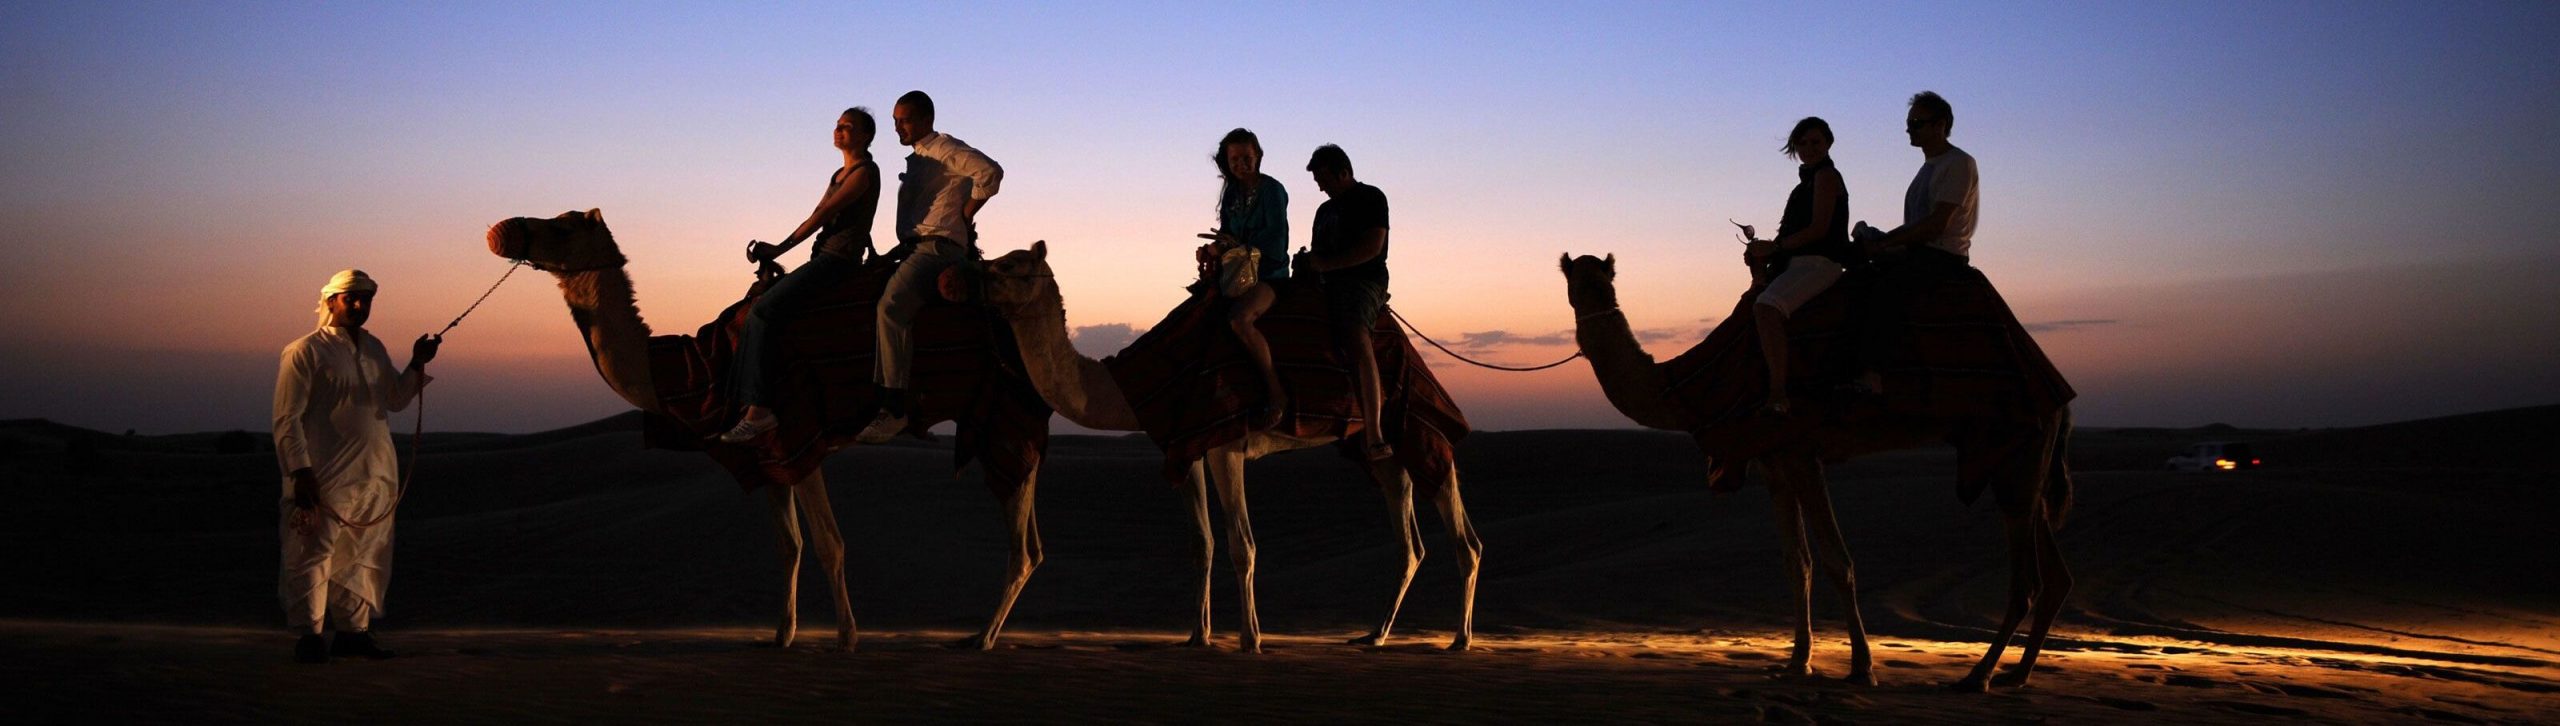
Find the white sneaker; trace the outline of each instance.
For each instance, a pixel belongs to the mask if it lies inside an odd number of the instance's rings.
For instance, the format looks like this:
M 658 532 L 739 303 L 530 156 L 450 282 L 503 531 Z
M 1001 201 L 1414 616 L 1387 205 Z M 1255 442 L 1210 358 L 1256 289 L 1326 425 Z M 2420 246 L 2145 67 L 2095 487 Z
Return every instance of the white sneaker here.
M 712 438 L 722 443 L 735 445 L 748 443 L 763 437 L 778 427 L 778 417 L 767 416 L 760 418 L 742 418 L 733 428 Z
M 863 444 L 879 444 L 888 442 L 904 431 L 907 426 L 907 417 L 882 411 L 857 435 L 856 440 Z

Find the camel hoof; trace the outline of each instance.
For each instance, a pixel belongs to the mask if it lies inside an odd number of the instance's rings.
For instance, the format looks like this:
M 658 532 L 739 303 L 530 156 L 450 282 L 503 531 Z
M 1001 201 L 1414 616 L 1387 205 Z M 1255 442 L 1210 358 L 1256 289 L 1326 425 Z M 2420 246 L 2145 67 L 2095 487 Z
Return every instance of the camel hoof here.
M 1239 640 L 1239 652 L 1245 653 L 1258 654 L 1262 653 L 1263 651 L 1258 638 L 1248 637 Z
M 2023 687 L 2028 683 L 2030 672 L 2023 670 L 2012 669 L 2000 673 L 1991 679 L 1990 685 L 2003 688 L 2012 688 Z
M 1964 678 L 1952 683 L 1947 687 L 1952 691 L 1962 693 L 1984 693 L 1988 691 L 1987 679 L 1979 675 L 1969 675 Z
M 1801 661 L 1792 661 L 1783 665 L 1771 666 L 1770 670 L 1776 677 L 1791 678 L 1809 678 L 1819 676 L 1819 671 L 1807 662 Z
M 1206 648 L 1211 646 L 1210 640 L 1205 633 L 1194 633 L 1187 641 L 1182 644 L 1185 647 L 1202 648 Z
M 1873 687 L 1878 685 L 1878 678 L 1870 671 L 1854 671 L 1843 677 L 1843 681 L 1855 685 Z
M 1347 644 L 1359 646 L 1378 646 L 1387 643 L 1387 636 L 1381 633 L 1375 632 L 1347 640 Z
M 1463 652 L 1471 649 L 1471 637 L 1462 635 L 1455 638 L 1446 648 L 1446 650 L 1456 652 Z

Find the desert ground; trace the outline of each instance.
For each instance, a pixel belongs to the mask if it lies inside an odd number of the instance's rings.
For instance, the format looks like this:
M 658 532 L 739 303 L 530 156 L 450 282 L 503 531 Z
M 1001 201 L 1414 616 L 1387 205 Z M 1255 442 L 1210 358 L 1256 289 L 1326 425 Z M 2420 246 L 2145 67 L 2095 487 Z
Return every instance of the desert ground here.
M 833 617 L 820 587 L 803 587 L 801 642 L 785 650 L 769 645 L 783 585 L 766 504 L 695 453 L 644 450 L 630 416 L 535 435 L 431 434 L 401 518 L 396 572 L 379 634 L 398 659 L 295 665 L 275 600 L 275 470 L 261 435 L 120 436 L 35 421 L 0 422 L 0 477 L 12 499 L 0 512 L 0 688 L 15 722 L 1389 721 L 1876 722 L 2109 721 L 2560 722 L 2560 478 L 2560 407 L 2540 407 L 2340 430 L 2082 429 L 2072 444 L 2079 500 L 2059 538 L 2079 583 L 2031 686 L 1976 695 L 1944 692 L 1985 647 L 2008 576 L 1995 509 L 1956 501 L 1951 452 L 1928 449 L 1841 463 L 1830 469 L 1884 683 L 1849 685 L 1835 595 L 1817 587 L 1817 678 L 1781 676 L 1790 608 L 1765 490 L 1707 494 L 1701 454 L 1681 434 L 1631 431 L 1481 432 L 1460 448 L 1467 500 L 1486 544 L 1475 651 L 1441 651 L 1456 623 L 1456 574 L 1440 522 L 1424 514 L 1430 548 L 1392 644 L 1348 646 L 1383 610 L 1396 565 L 1384 506 L 1351 466 L 1328 450 L 1279 455 L 1251 467 L 1266 654 L 1235 653 L 1234 580 L 1219 557 L 1217 649 L 1180 648 L 1196 606 L 1191 521 L 1144 439 L 1059 436 L 1038 490 L 1048 560 L 1024 590 L 1003 644 L 992 653 L 952 648 L 992 607 L 1003 568 L 1003 527 L 974 469 L 952 476 L 949 443 L 906 442 L 839 453 L 828 466 L 862 641 L 850 654 L 832 648 Z M 2191 442 L 2254 441 L 2266 469 L 2220 474 L 2167 473 L 2161 462 Z

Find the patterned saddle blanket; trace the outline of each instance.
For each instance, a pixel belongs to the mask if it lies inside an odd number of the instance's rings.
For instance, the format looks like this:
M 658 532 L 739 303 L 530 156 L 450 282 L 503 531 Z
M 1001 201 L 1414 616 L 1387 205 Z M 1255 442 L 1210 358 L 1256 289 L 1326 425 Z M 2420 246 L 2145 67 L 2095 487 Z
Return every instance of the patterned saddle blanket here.
M 1171 482 L 1182 483 L 1190 463 L 1215 448 L 1251 434 L 1251 420 L 1266 398 L 1266 387 L 1256 367 L 1227 323 L 1227 299 L 1214 295 L 1194 295 L 1121 352 L 1102 361 L 1131 404 L 1146 434 L 1165 452 L 1164 474 Z M 1278 298 L 1256 325 L 1270 344 L 1275 367 L 1290 400 L 1277 431 L 1304 438 L 1339 437 L 1347 454 L 1364 428 L 1350 361 L 1332 346 L 1321 288 L 1312 283 L 1292 278 L 1271 281 Z M 1381 315 L 1370 336 L 1380 369 L 1386 437 L 1421 490 L 1433 490 L 1447 480 L 1454 466 L 1454 446 L 1471 430 L 1462 413 L 1390 315 Z
M 1930 281 L 1907 300 L 1908 324 L 1882 331 L 1881 359 L 1860 364 L 1851 314 L 1872 285 L 1869 275 L 1855 272 L 1801 308 L 1790 319 L 1789 387 L 1799 412 L 1783 425 L 1761 413 L 1768 382 L 1751 305 L 1759 286 L 1745 293 L 1730 313 L 1703 341 L 1662 365 L 1669 395 L 1691 414 L 1697 440 L 1718 462 L 1749 460 L 1820 416 L 1864 413 L 1820 410 L 1827 390 L 1871 367 L 1883 376 L 1882 415 L 2020 422 L 2038 422 L 2077 396 L 1989 282 L 1976 268 L 1962 267 Z M 1728 475 L 1712 483 L 1721 490 L 1740 486 L 1741 477 Z
M 723 382 L 736 357 L 741 331 L 752 304 L 771 283 L 759 280 L 737 301 L 692 335 L 654 335 L 649 344 L 650 367 L 661 408 L 647 417 L 646 439 L 651 447 L 706 451 L 748 487 L 794 484 L 816 469 L 827 454 L 846 445 L 877 410 L 879 388 L 873 383 L 877 303 L 897 265 L 876 259 L 796 317 L 779 324 L 781 373 L 777 382 L 779 428 L 759 445 L 733 446 L 705 441 L 734 423 L 741 407 L 727 396 Z M 1025 376 L 1008 326 L 991 312 L 975 306 L 937 302 L 924 307 L 915 320 L 913 396 L 909 432 L 917 435 L 946 420 L 959 422 L 954 470 L 976 459 L 989 468 L 990 482 L 1020 482 L 1036 469 L 1046 449 L 1050 409 Z

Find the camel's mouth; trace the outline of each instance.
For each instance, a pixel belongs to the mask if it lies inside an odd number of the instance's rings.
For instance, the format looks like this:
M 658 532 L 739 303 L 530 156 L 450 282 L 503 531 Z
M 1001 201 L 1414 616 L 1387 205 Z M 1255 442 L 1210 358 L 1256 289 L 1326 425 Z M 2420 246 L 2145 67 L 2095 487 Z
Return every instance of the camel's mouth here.
M 511 260 L 524 260 L 527 256 L 525 236 L 522 232 L 523 218 L 509 218 L 489 226 L 486 237 L 489 250 L 492 254 Z

